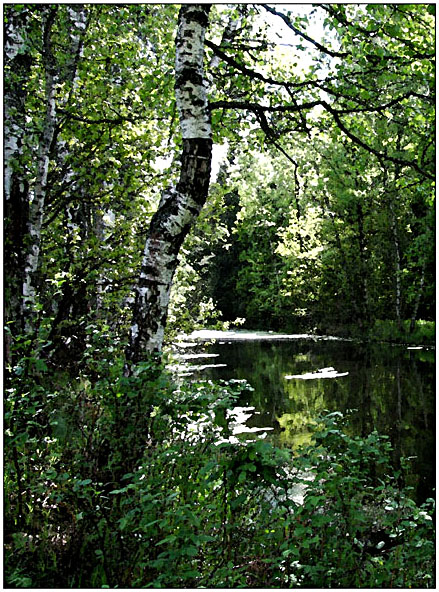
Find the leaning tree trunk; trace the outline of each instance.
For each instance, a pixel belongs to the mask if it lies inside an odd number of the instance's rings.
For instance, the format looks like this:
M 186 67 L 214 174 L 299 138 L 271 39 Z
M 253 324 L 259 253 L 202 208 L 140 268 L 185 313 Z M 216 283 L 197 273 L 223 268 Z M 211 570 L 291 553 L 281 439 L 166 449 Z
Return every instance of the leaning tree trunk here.
M 160 351 L 162 347 L 172 280 L 178 264 L 178 254 L 183 241 L 199 214 L 207 198 L 210 176 L 212 147 L 211 126 L 203 69 L 205 31 L 208 23 L 209 5 L 183 5 L 179 14 L 176 42 L 175 91 L 183 143 L 180 177 L 176 186 L 169 188 L 163 192 L 158 208 L 151 221 L 136 292 L 129 342 L 126 353 L 127 362 L 126 373 L 130 372 L 131 365 L 139 362 L 149 354 Z

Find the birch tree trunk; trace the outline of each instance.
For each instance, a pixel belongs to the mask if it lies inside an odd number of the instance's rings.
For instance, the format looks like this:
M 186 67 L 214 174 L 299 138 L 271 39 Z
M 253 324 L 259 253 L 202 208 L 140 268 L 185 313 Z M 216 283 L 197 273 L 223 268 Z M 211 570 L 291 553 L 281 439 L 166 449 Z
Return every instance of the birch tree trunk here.
M 25 103 L 27 94 L 27 85 L 32 63 L 32 58 L 28 50 L 29 45 L 28 40 L 30 25 L 27 10 L 16 10 L 11 5 L 7 10 L 5 26 L 4 59 L 4 152 L 4 241 L 5 251 L 4 255 L 5 277 L 5 321 L 14 324 L 14 331 L 21 332 L 22 291 L 24 262 L 24 238 L 27 232 L 29 184 L 22 163 L 22 157 L 26 123 Z
M 414 329 L 415 329 L 419 306 L 423 290 L 425 281 L 425 271 L 426 265 L 423 261 L 421 274 L 418 289 L 410 322 L 409 333 L 413 333 Z
M 158 208 L 151 221 L 136 292 L 128 347 L 126 353 L 127 362 L 125 373 L 130 374 L 130 364 L 136 364 L 151 353 L 160 351 L 162 347 L 172 281 L 178 262 L 178 253 L 185 237 L 196 220 L 207 197 L 210 178 L 212 147 L 212 138 L 203 64 L 204 56 L 204 40 L 210 5 L 184 5 L 180 8 L 176 41 L 175 86 L 176 102 L 179 114 L 183 145 L 179 183 L 163 192 Z
M 368 282 L 368 269 L 366 245 L 366 239 L 364 231 L 364 215 L 361 203 L 357 203 L 357 215 L 358 235 L 360 267 L 361 272 L 362 304 L 361 302 L 363 320 L 368 327 L 370 320 L 370 308 Z
M 395 277 L 394 281 L 395 289 L 395 312 L 398 330 L 401 330 L 402 326 L 401 310 L 402 306 L 401 281 L 402 274 L 401 265 L 402 256 L 398 228 L 398 221 L 394 206 L 394 193 L 390 191 L 388 193 L 388 200 L 390 215 L 391 230 L 392 230 L 395 259 Z M 393 183 L 396 183 L 401 176 L 401 165 L 396 165 L 394 174 Z M 402 130 L 399 128 L 396 143 L 396 148 L 399 152 L 401 149 L 402 135 Z M 383 173 L 383 187 L 388 187 L 388 173 L 387 168 L 384 168 Z
M 86 27 L 85 18 L 86 14 L 84 6 L 68 7 L 67 12 L 69 16 L 70 24 L 69 36 L 70 40 L 68 60 L 60 71 L 55 56 L 52 37 L 54 24 L 59 10 L 58 5 L 49 5 L 44 7 L 42 27 L 42 68 L 44 73 L 45 93 L 45 104 L 46 108 L 42 132 L 38 148 L 35 182 L 31 195 L 27 225 L 27 232 L 26 251 L 24 257 L 24 267 L 22 291 L 22 317 L 24 321 L 24 328 L 27 333 L 33 331 L 35 322 L 35 310 L 38 282 L 38 269 L 40 257 L 41 239 L 41 231 L 43 223 L 48 188 L 47 184 L 52 147 L 56 140 L 57 128 L 57 115 L 56 88 L 59 80 L 73 88 L 76 71 Z M 72 89 L 65 102 L 69 102 Z
M 34 190 L 29 209 L 28 232 L 29 242 L 25 259 L 25 265 L 23 285 L 23 314 L 26 332 L 30 332 L 33 327 L 33 320 L 35 309 L 37 279 L 36 276 L 38 267 L 41 238 L 41 233 L 46 195 L 50 148 L 54 137 L 56 121 L 56 113 L 55 92 L 56 76 L 51 36 L 57 8 L 47 6 L 43 28 L 43 51 L 42 56 L 45 79 L 45 90 L 46 112 L 42 137 L 39 148 L 37 172 Z
M 395 257 L 395 311 L 398 330 L 400 330 L 402 325 L 401 324 L 401 253 L 400 246 L 397 223 L 397 219 L 391 199 L 393 199 L 389 195 L 389 207 L 391 215 L 391 225 L 393 238 Z

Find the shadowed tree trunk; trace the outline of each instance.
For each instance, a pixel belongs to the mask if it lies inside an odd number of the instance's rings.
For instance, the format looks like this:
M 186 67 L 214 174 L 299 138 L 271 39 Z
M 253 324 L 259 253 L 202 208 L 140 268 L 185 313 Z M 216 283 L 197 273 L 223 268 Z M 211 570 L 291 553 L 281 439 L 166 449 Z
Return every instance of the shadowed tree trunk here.
M 4 260 L 5 274 L 5 321 L 14 325 L 9 327 L 14 334 L 22 330 L 22 291 L 25 255 L 24 238 L 27 233 L 27 225 L 29 205 L 29 185 L 24 169 L 21 165 L 26 123 L 26 114 L 25 105 L 27 94 L 27 84 L 33 60 L 30 51 L 28 39 L 31 26 L 28 12 L 11 6 L 8 10 L 8 17 L 5 22 L 4 63 L 4 181 L 4 210 L 5 256 Z M 9 336 L 5 334 L 7 341 Z
M 398 229 L 397 217 L 390 197 L 389 206 L 391 217 L 391 226 L 393 238 L 395 261 L 395 312 L 398 330 L 401 330 L 402 325 L 401 316 L 401 253 Z
M 418 313 L 418 310 L 423 290 L 425 281 L 425 271 L 426 265 L 423 261 L 421 274 L 415 300 L 412 316 L 411 316 L 409 332 L 413 333 L 416 325 L 416 321 Z
M 38 150 L 35 156 L 36 166 L 34 184 L 27 188 L 26 201 L 26 234 L 22 257 L 22 265 L 21 316 L 25 331 L 30 334 L 35 328 L 36 306 L 38 290 L 38 274 L 40 261 L 41 235 L 49 189 L 48 178 L 50 161 L 52 157 L 59 128 L 57 110 L 57 104 L 59 91 L 57 87 L 61 84 L 70 86 L 70 90 L 64 102 L 64 106 L 68 103 L 72 90 L 86 28 L 86 11 L 83 5 L 67 8 L 69 23 L 69 43 L 67 47 L 67 58 L 64 62 L 56 56 L 59 49 L 56 39 L 60 7 L 56 5 L 43 5 L 41 9 L 41 63 L 44 76 L 44 89 L 45 113 L 40 136 L 38 140 Z M 6 166 L 5 173 L 6 199 L 8 199 L 8 193 L 14 186 L 11 167 Z M 12 135 L 7 152 L 12 158 L 19 143 Z M 24 188 L 26 183 L 21 183 L 19 187 Z M 27 88 L 23 80 L 22 87 Z
M 185 237 L 196 220 L 207 197 L 210 177 L 212 148 L 211 127 L 204 77 L 204 38 L 208 20 L 210 5 L 183 5 L 180 10 L 176 40 L 175 90 L 183 143 L 180 177 L 175 187 L 170 187 L 163 192 L 158 208 L 151 221 L 135 297 L 132 322 L 126 355 L 127 361 L 125 372 L 130 374 L 130 364 L 136 364 L 149 354 L 161 350 L 167 317 L 168 306 L 173 277 L 178 264 L 178 254 Z
M 37 277 L 41 238 L 41 232 L 47 188 L 47 180 L 51 145 L 54 137 L 56 121 L 56 103 L 55 99 L 56 71 L 52 49 L 52 29 L 56 15 L 57 7 L 48 7 L 46 11 L 43 32 L 43 50 L 42 55 L 45 78 L 45 90 L 46 112 L 41 142 L 39 147 L 38 164 L 35 185 L 29 208 L 28 235 L 28 247 L 25 259 L 25 264 L 23 286 L 23 313 L 25 321 L 25 331 L 30 332 L 33 328 L 33 322 L 35 314 L 35 308 Z

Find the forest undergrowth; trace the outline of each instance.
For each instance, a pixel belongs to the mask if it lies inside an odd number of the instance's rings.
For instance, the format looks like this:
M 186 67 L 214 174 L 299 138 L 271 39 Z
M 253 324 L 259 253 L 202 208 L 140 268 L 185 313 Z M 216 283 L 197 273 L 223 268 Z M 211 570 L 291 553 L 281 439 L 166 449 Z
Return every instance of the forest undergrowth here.
M 418 507 L 411 497 L 409 488 L 404 488 L 403 472 L 410 461 L 403 461 L 399 472 L 392 467 L 390 440 L 374 432 L 365 437 L 351 437 L 345 429 L 346 420 L 340 412 L 329 413 L 317 419 L 311 444 L 295 451 L 277 448 L 264 439 L 238 442 L 233 438 L 226 411 L 234 407 L 246 383 L 234 381 L 177 384 L 156 359 L 138 365 L 135 375 L 123 378 L 121 359 L 89 364 L 87 370 L 72 379 L 68 372 L 51 371 L 41 359 L 25 358 L 13 369 L 5 405 L 5 587 L 61 588 L 92 587 L 180 587 L 184 588 L 295 587 L 434 587 L 434 544 L 433 499 Z

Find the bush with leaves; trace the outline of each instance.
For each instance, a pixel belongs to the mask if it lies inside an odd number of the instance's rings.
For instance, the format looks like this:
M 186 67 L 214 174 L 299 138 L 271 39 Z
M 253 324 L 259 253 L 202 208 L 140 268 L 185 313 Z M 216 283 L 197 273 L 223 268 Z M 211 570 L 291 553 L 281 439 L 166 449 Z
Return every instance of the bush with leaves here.
M 396 587 L 433 587 L 433 524 L 431 518 L 431 499 L 420 509 L 399 485 L 398 473 L 392 468 L 390 442 L 375 432 L 366 437 L 350 437 L 343 429 L 341 414 L 333 413 L 321 418 L 311 445 L 293 454 L 262 439 L 238 440 L 228 414 L 247 385 L 238 381 L 177 384 L 154 358 L 138 366 L 135 374 L 127 379 L 122 374 L 122 360 L 102 360 L 100 366 L 75 379 L 32 365 L 15 373 L 10 382 L 5 408 L 6 427 L 5 452 L 5 584 L 14 587 Z
M 320 418 L 319 428 L 314 435 L 312 444 L 300 450 L 295 463 L 306 489 L 303 505 L 298 506 L 294 513 L 289 542 L 284 544 L 284 555 L 296 566 L 289 582 L 298 586 L 337 587 L 432 587 L 434 583 L 434 528 L 431 516 L 434 499 L 429 499 L 420 509 L 410 497 L 410 488 L 398 488 L 401 471 L 408 468 L 408 461 L 402 460 L 400 471 L 395 471 L 391 463 L 392 448 L 387 437 L 374 432 L 365 437 L 350 437 L 343 428 L 344 419 L 340 412 L 332 412 Z

